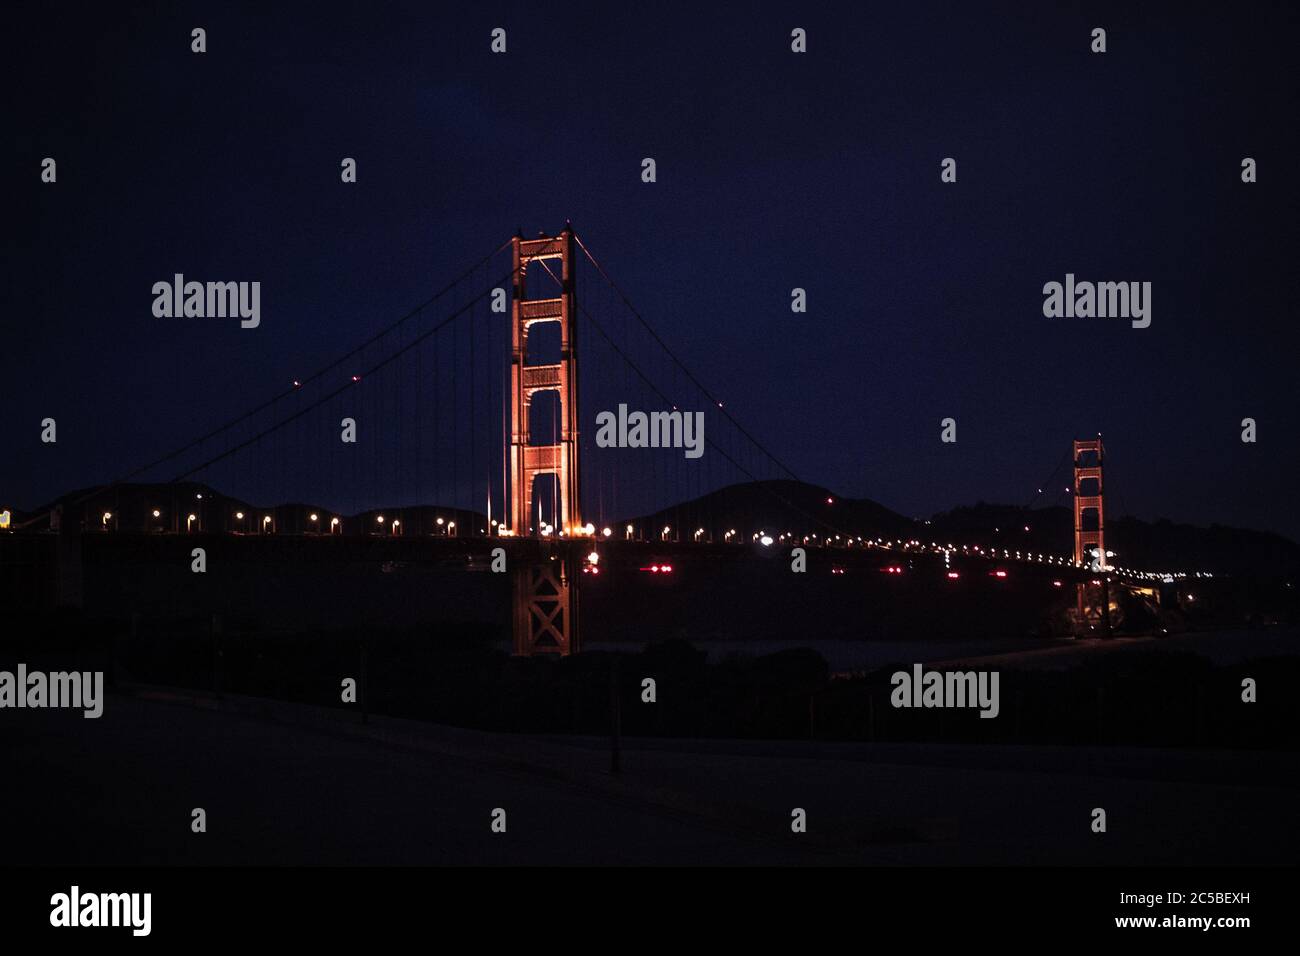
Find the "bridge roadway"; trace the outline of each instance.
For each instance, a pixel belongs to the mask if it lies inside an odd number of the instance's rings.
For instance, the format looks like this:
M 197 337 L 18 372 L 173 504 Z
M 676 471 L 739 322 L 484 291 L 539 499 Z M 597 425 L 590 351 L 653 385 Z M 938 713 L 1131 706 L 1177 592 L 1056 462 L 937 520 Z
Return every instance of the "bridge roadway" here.
M 620 540 L 455 537 L 192 534 L 139 534 L 110 532 L 75 535 L 0 535 L 0 591 L 8 606 L 38 609 L 68 603 L 95 617 L 206 620 L 213 615 L 262 621 L 265 626 L 285 629 L 417 624 L 480 624 L 499 632 L 510 621 L 512 575 L 491 573 L 493 551 L 503 549 L 508 570 L 552 560 L 564 562 L 582 596 L 585 640 L 642 641 L 674 635 L 694 640 L 779 638 L 796 633 L 802 638 L 891 639 L 913 635 L 1002 636 L 1034 631 L 1072 602 L 1075 582 L 1091 580 L 1091 574 L 1068 565 L 980 557 L 883 548 L 807 546 L 807 573 L 793 574 L 788 544 L 652 542 Z M 205 549 L 206 574 L 192 574 L 194 548 Z M 593 573 L 580 573 L 593 550 L 600 556 Z M 674 569 L 668 574 L 642 570 L 666 564 Z
M 251 534 L 138 534 L 116 532 L 79 535 L 78 547 L 87 562 L 118 560 L 143 563 L 176 561 L 189 564 L 193 548 L 204 548 L 209 563 L 221 556 L 260 563 L 398 562 L 436 565 L 488 571 L 495 549 L 504 549 L 508 567 L 524 562 L 567 559 L 579 567 L 593 551 L 598 554 L 600 571 L 630 570 L 669 563 L 676 573 L 703 563 L 791 561 L 791 542 L 775 542 L 768 547 L 756 542 L 731 543 L 627 540 L 622 538 L 569 538 L 369 535 Z M 806 549 L 809 574 L 867 571 L 888 574 L 887 568 L 901 568 L 900 574 L 936 572 L 941 578 L 951 571 L 963 577 L 974 574 L 1020 576 L 1027 572 L 1071 584 L 1098 579 L 1096 574 L 1046 556 L 1005 557 L 952 550 L 946 560 L 942 550 L 865 545 L 827 546 L 809 543 L 798 545 Z

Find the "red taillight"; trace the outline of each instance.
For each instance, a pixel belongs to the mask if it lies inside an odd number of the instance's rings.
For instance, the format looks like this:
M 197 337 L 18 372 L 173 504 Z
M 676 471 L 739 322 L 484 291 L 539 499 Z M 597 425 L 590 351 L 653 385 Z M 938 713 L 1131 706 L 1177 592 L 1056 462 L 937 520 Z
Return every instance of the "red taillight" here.
M 1002 570 L 999 570 L 992 572 L 992 576 L 999 578 L 1007 578 L 1008 575 L 1006 571 Z
M 1058 580 L 1054 580 L 1052 583 L 1054 587 L 1060 587 L 1062 586 L 1062 582 Z
M 959 578 L 959 573 L 954 571 L 947 572 L 947 577 L 954 580 Z

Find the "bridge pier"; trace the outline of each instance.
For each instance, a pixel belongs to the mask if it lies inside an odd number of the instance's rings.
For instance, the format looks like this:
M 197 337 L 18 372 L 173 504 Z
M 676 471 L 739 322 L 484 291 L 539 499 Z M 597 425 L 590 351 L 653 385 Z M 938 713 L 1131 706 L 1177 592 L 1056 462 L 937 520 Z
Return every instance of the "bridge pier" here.
M 1110 586 L 1109 575 L 1104 574 L 1097 580 L 1080 582 L 1076 585 L 1077 597 L 1076 620 L 1079 635 L 1086 635 L 1095 629 L 1104 637 L 1113 636 L 1110 608 Z
M 521 656 L 548 654 L 566 656 L 579 651 L 578 630 L 578 593 L 572 549 L 564 549 L 565 553 L 548 555 L 544 553 L 538 559 L 516 563 L 512 571 L 514 654 Z

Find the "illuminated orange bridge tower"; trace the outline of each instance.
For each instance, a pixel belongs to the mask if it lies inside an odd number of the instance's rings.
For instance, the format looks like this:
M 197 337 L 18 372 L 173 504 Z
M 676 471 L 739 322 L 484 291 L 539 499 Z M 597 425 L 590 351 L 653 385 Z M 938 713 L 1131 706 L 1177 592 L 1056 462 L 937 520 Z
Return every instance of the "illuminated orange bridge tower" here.
M 1073 441 L 1074 487 L 1074 559 L 1078 566 L 1105 574 L 1108 567 L 1104 533 L 1103 474 L 1103 443 L 1099 436 L 1095 439 Z M 1077 587 L 1077 612 L 1080 625 L 1101 624 L 1109 633 L 1109 591 L 1103 578 L 1100 588 L 1082 581 Z M 1095 528 L 1091 527 L 1095 514 Z
M 553 475 L 556 480 L 554 533 L 579 534 L 582 524 L 579 491 L 578 417 L 574 237 L 569 226 L 557 237 L 525 240 L 517 236 L 513 241 L 514 279 L 512 310 L 512 383 L 510 468 L 512 493 L 511 526 L 516 535 L 542 532 L 532 509 L 536 478 Z M 553 444 L 532 444 L 530 413 L 535 394 L 553 392 L 558 398 L 559 435 Z M 559 322 L 561 356 L 556 364 L 528 364 L 529 334 L 533 324 Z M 549 263 L 558 259 L 560 292 L 556 298 L 527 298 L 527 275 L 530 262 Z
M 557 544 L 584 533 L 580 506 L 575 239 L 570 225 L 557 237 L 513 240 L 511 440 L 509 452 L 511 489 L 510 526 L 516 536 L 536 535 L 544 539 L 539 559 L 517 561 L 514 570 L 514 642 L 516 655 L 553 654 L 566 655 L 578 651 L 578 596 L 572 547 Z M 559 323 L 559 362 L 548 364 L 529 364 L 529 334 L 534 324 Z M 558 432 L 547 445 L 533 443 L 532 405 L 535 395 L 550 392 L 556 396 Z M 528 298 L 528 274 L 531 263 L 538 263 L 560 283 L 558 297 Z M 554 482 L 553 525 L 546 527 L 542 514 L 533 512 L 538 477 Z
M 1092 440 L 1073 441 L 1074 482 L 1073 493 L 1074 500 L 1075 562 L 1088 567 L 1095 548 L 1099 570 L 1105 570 L 1107 566 L 1104 539 L 1103 472 L 1103 445 L 1100 437 Z M 1091 513 L 1095 513 L 1096 528 L 1084 530 L 1085 521 Z

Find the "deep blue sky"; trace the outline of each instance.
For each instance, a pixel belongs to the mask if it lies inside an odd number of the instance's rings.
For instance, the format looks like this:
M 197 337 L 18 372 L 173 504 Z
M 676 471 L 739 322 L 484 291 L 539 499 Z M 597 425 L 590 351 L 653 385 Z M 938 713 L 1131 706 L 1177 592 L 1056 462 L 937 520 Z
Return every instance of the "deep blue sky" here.
M 1075 437 L 1106 436 L 1112 511 L 1300 534 L 1300 510 L 1293 506 L 1300 442 L 1296 412 L 1297 90 L 1292 47 L 1300 19 L 1288 4 L 1219 5 L 1210 13 L 1181 4 L 958 4 L 740 6 L 421 4 L 136 4 L 134 12 L 28 14 L 7 24 L 5 311 L 0 506 L 30 507 L 70 488 L 109 479 L 269 394 L 385 325 L 521 227 L 530 234 L 572 221 L 661 334 L 745 423 L 804 478 L 920 516 L 979 499 L 1024 504 Z M 263 327 L 154 319 L 150 286 L 172 274 L 263 282 Z M 1070 271 L 1082 279 L 1152 281 L 1153 325 L 1139 331 L 1120 320 L 1043 318 L 1041 286 Z M 39 421 L 58 419 L 58 447 L 39 444 Z M 339 183 L 341 157 L 358 158 L 359 183 Z M 958 444 L 939 443 L 939 420 L 957 418 Z M 488 33 L 506 27 L 510 52 L 492 56 Z M 1089 53 L 1091 27 L 1108 29 L 1108 53 Z M 42 157 L 58 159 L 58 184 L 39 183 Z M 1259 183 L 1240 182 L 1241 157 L 1258 159 Z M 191 27 L 207 28 L 208 53 L 189 52 Z M 809 53 L 789 52 L 792 27 L 807 28 Z M 808 314 L 789 311 L 793 286 L 808 289 Z M 1239 441 L 1244 416 L 1259 420 L 1258 444 Z M 939 162 L 957 158 L 958 184 L 940 183 Z M 640 182 L 644 156 L 658 161 L 658 183 Z

